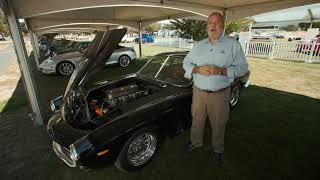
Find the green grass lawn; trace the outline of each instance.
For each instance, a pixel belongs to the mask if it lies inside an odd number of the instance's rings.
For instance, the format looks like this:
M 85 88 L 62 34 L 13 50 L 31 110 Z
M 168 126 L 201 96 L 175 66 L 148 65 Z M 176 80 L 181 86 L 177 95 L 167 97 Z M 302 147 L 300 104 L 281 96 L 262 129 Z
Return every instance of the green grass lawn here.
M 121 180 L 126 179 L 132 180 L 197 179 L 239 180 L 262 179 L 319 179 L 320 157 L 319 151 L 320 147 L 320 123 L 319 119 L 320 111 L 320 91 L 319 87 L 320 81 L 320 64 L 313 64 L 253 58 L 248 58 L 251 72 L 251 85 L 243 91 L 238 105 L 231 113 L 226 132 L 225 143 L 225 164 L 218 164 L 212 159 L 211 138 L 211 126 L 207 122 L 204 139 L 204 147 L 190 153 L 183 152 L 183 146 L 189 137 L 189 130 L 172 138 L 167 138 L 161 145 L 159 152 L 155 159 L 142 170 L 128 174 L 120 172 L 111 164 L 104 164 L 99 168 L 88 171 L 84 171 L 77 168 L 69 168 L 60 160 L 56 156 L 52 150 L 51 142 L 46 133 L 44 128 L 34 128 L 32 122 L 19 113 L 19 108 L 11 105 L 7 107 L 8 116 L 4 117 L 0 120 L 1 134 L 0 143 L 5 145 L 0 153 L 0 173 L 4 179 L 101 179 Z M 63 93 L 68 78 L 59 76 L 48 76 L 37 74 L 36 79 L 41 99 L 41 105 L 47 116 L 49 112 L 48 100 Z M 137 61 L 125 69 L 114 67 L 105 69 L 98 75 L 94 77 L 93 81 L 108 80 L 126 73 L 132 73 L 136 71 L 143 65 L 145 61 Z M 155 53 L 150 50 L 149 55 Z
M 264 87 L 300 94 L 308 96 L 315 98 L 320 99 L 320 64 L 313 64 L 301 62 L 296 62 L 280 60 L 274 60 L 255 58 L 250 58 L 249 56 L 248 60 L 249 64 L 249 68 L 251 72 L 250 80 L 252 84 Z
M 245 180 L 254 179 L 318 179 L 320 155 L 318 151 L 320 147 L 320 127 L 319 114 L 320 104 L 319 100 L 304 96 L 253 85 L 243 91 L 239 104 L 231 113 L 231 117 L 227 127 L 225 142 L 225 164 L 217 164 L 212 158 L 210 126 L 207 122 L 204 139 L 204 146 L 196 151 L 189 153 L 183 151 L 183 146 L 189 136 L 189 130 L 172 138 L 167 138 L 161 145 L 159 152 L 155 159 L 143 169 L 137 172 L 129 173 L 119 172 L 112 164 L 103 164 L 98 168 L 87 171 L 67 167 L 54 153 L 48 137 L 44 128 L 33 128 L 31 121 L 23 118 L 14 117 L 0 122 L 0 126 L 8 127 L 3 124 L 10 122 L 18 125 L 9 127 L 15 130 L 13 134 L 6 130 L 1 131 L 3 135 L 11 134 L 9 138 L 0 138 L 1 144 L 8 144 L 1 153 L 8 152 L 6 156 L 2 156 L 0 169 L 10 169 L 4 173 L 4 177 L 15 177 L 19 179 L 102 179 L 121 180 L 125 179 L 134 180 L 191 179 L 241 179 Z
M 8 100 L 0 101 L 0 113 L 7 111 L 5 110 L 13 111 L 19 108 L 28 104 L 27 97 L 25 96 L 13 96 Z
M 7 102 L 8 101 L 0 101 L 0 112 L 2 112 L 3 108 L 6 106 Z

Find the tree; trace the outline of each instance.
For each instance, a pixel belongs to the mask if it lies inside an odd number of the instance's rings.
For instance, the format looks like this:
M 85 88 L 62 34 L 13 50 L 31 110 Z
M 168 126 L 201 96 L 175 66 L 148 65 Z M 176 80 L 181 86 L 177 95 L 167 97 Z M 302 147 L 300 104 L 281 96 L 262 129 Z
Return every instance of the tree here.
M 311 23 L 302 22 L 298 24 L 298 27 L 302 29 L 300 30 L 307 31 L 310 27 Z M 312 28 L 320 28 L 320 22 L 313 22 Z
M 198 41 L 207 37 L 206 27 L 206 23 L 207 22 L 203 21 L 188 19 L 174 19 L 170 21 L 170 24 L 165 25 L 164 28 L 170 30 L 176 30 L 179 37 L 188 39 L 192 39 L 196 41 Z
M 157 32 L 157 31 L 161 29 L 161 27 L 160 23 L 155 23 L 151 24 L 145 27 L 144 30 L 149 33 Z
M 172 30 L 176 30 L 179 37 L 183 38 L 192 39 L 196 41 L 199 41 L 207 37 L 207 22 L 203 21 L 188 19 L 175 19 L 170 21 L 170 24 L 164 25 L 164 29 Z M 227 35 L 233 32 L 237 32 L 245 30 L 247 30 L 249 26 L 250 20 L 244 19 L 240 19 L 242 20 L 233 21 L 227 24 L 225 34 Z
M 1 9 L 0 10 L 0 33 L 9 34 L 9 30 L 5 16 Z
M 228 23 L 226 26 L 225 30 L 225 34 L 228 35 L 234 32 L 244 31 L 248 31 L 249 29 L 249 25 L 251 20 L 247 19 L 242 19 L 234 21 Z
M 7 23 L 6 18 L 3 12 L 3 10 L 2 12 L 0 8 L 0 33 L 9 34 L 10 32 L 9 33 L 9 28 Z M 19 22 L 20 28 L 22 32 L 24 35 L 28 33 L 28 31 L 26 27 L 25 22 Z
M 281 28 L 282 30 L 289 31 L 297 31 L 298 29 L 299 28 L 295 25 L 291 24 L 292 25 L 288 25 L 286 26 Z

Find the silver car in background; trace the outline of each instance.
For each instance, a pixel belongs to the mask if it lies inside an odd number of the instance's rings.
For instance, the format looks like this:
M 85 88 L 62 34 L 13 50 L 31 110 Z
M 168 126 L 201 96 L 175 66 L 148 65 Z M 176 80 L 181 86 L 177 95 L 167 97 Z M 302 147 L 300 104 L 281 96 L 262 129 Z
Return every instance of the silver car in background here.
M 80 51 L 76 51 L 63 54 L 55 55 L 57 56 L 50 57 L 42 62 L 39 67 L 40 67 L 41 72 L 45 74 L 57 74 L 66 76 L 71 75 L 75 68 L 79 65 L 86 50 L 82 50 Z M 126 47 L 118 45 L 117 49 L 115 50 L 108 60 L 107 59 L 105 65 L 114 64 L 119 64 L 119 66 L 123 67 L 127 67 L 130 63 L 132 61 L 136 59 L 136 53 L 133 47 Z

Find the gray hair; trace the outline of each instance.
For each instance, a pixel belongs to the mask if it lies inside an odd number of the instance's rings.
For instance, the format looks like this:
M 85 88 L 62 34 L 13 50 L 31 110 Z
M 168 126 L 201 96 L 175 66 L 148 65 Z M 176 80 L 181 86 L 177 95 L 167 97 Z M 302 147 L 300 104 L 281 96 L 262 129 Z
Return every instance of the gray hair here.
M 224 17 L 221 13 L 217 12 L 213 12 L 208 16 L 208 20 L 211 16 L 219 16 L 223 22 L 224 25 Z

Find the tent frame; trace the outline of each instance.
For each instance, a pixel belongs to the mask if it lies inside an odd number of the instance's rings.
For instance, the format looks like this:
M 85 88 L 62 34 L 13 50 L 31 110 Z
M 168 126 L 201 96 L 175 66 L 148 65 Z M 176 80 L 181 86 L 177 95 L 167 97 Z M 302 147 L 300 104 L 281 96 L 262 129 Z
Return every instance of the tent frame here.
M 7 18 L 7 22 L 8 22 L 11 34 L 15 47 L 15 51 L 18 58 L 17 58 L 19 65 L 20 70 L 22 73 L 22 79 L 24 83 L 24 85 L 28 98 L 30 104 L 32 109 L 31 119 L 35 120 L 36 125 L 43 125 L 43 120 L 42 118 L 36 91 L 35 90 L 35 86 L 30 69 L 28 62 L 28 55 L 26 49 L 26 48 L 22 34 L 17 20 L 10 0 L 1 0 L 2 4 L 1 5 Z

